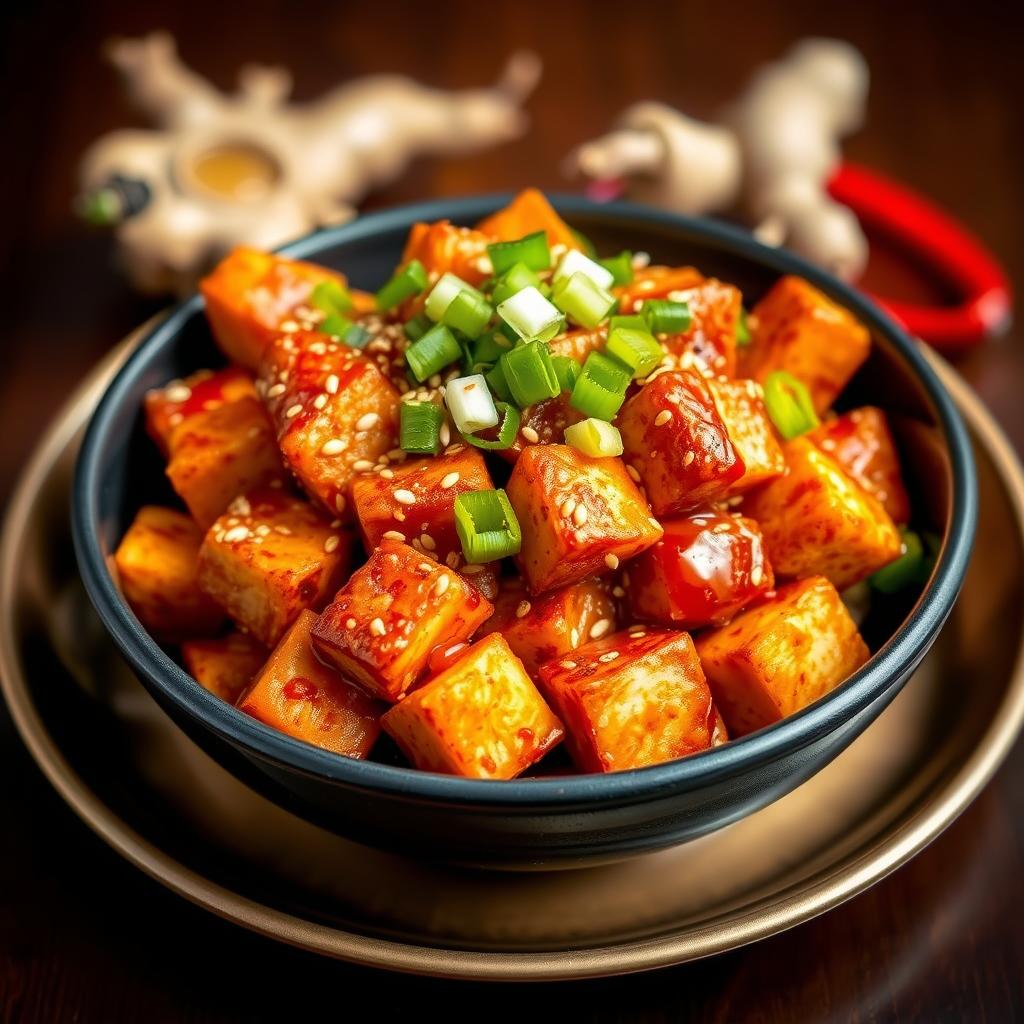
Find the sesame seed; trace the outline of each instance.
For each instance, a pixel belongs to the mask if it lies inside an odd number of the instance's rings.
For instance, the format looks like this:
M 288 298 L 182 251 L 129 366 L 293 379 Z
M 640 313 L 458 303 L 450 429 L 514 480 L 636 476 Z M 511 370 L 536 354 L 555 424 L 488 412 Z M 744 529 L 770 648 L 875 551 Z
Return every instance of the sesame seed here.
M 250 516 L 252 511 L 249 501 L 243 496 L 238 496 L 232 503 L 230 510 L 233 513 L 240 516 Z
M 577 663 L 570 660 L 566 660 L 561 662 L 561 666 L 566 669 L 569 670 L 575 669 L 577 667 Z
M 593 624 L 589 631 L 589 635 L 591 639 L 598 639 L 607 633 L 611 626 L 611 621 L 606 618 L 602 618 Z
M 669 410 L 663 410 L 655 417 L 654 424 L 656 426 L 661 426 L 669 422 L 672 418 L 672 412 Z
M 346 620 L 345 625 L 348 630 L 352 630 L 356 628 L 357 624 L 357 619 L 350 617 Z
M 439 439 L 440 443 L 443 447 L 447 447 L 449 444 L 451 439 L 451 435 L 449 426 L 446 422 L 441 425 L 439 432 Z
M 581 526 L 586 523 L 588 516 L 588 511 L 586 506 L 582 504 L 578 504 L 573 513 L 573 521 L 577 526 Z
M 607 553 L 604 560 L 607 567 L 611 570 L 617 569 L 619 565 L 619 557 L 612 553 Z
M 340 543 L 340 537 L 337 535 L 332 535 L 326 539 L 323 546 L 325 552 L 329 554 L 334 552 L 338 547 Z
M 270 534 L 271 531 L 269 526 L 265 524 L 261 524 L 255 528 L 255 532 L 258 537 L 264 537 Z
M 276 383 L 268 388 L 266 394 L 267 397 L 272 399 L 281 396 L 286 390 L 286 386 L 282 383 Z
M 291 536 L 292 532 L 287 526 L 281 525 L 277 525 L 273 528 L 276 533 L 285 536 Z
M 436 542 L 429 534 L 423 533 L 419 539 L 424 549 L 428 551 L 436 551 Z
M 187 401 L 191 396 L 191 390 L 186 384 L 176 384 L 168 387 L 165 391 L 164 395 L 166 400 L 173 403 L 181 403 Z
M 406 458 L 406 454 L 403 449 L 398 448 L 387 451 L 387 458 L 393 461 L 402 461 Z M 380 457 L 384 459 L 384 456 Z
M 375 413 L 368 413 L 357 419 L 356 426 L 357 431 L 367 431 L 373 428 L 379 421 L 379 414 Z
M 340 493 L 338 493 L 335 498 L 335 508 L 338 513 L 344 513 L 346 506 L 346 499 L 344 495 Z
M 620 651 L 609 651 L 599 656 L 598 661 L 605 663 L 609 663 L 615 660 L 620 656 Z
M 464 574 L 473 575 L 480 573 L 484 570 L 484 565 L 470 564 L 464 567 L 462 571 Z
M 454 486 L 460 479 L 460 472 L 451 472 L 444 476 L 441 482 L 441 487 L 444 489 L 448 489 Z
M 384 636 L 386 633 L 386 628 L 383 620 L 379 617 L 372 619 L 369 629 L 372 635 L 379 636 Z
M 612 595 L 617 598 L 623 598 L 625 595 L 625 589 L 620 586 L 615 586 L 612 591 Z
M 630 638 L 637 639 L 641 638 L 646 637 L 647 634 L 645 630 L 637 630 L 629 633 Z
M 577 628 L 572 628 L 570 635 L 571 646 L 574 648 L 578 646 L 579 642 L 579 632 Z
M 326 379 L 324 387 L 326 392 L 333 395 L 337 393 L 339 388 L 340 382 L 338 376 L 332 373 Z
M 325 394 L 321 393 L 313 401 L 314 408 L 321 411 L 326 405 L 329 397 Z
M 382 535 L 383 539 L 387 539 L 402 542 L 406 542 L 406 535 L 399 531 L 393 530 L 389 530 Z
M 372 470 L 374 466 L 373 462 L 367 459 L 359 459 L 353 465 L 353 470 L 359 472 L 366 472 Z
M 528 614 L 531 608 L 531 603 L 527 600 L 523 600 L 517 606 L 515 614 L 517 618 L 523 618 Z
M 342 525 L 342 521 L 339 519 L 335 519 L 331 521 L 330 526 L 333 529 L 339 529 Z
M 234 527 L 225 532 L 223 539 L 227 543 L 233 543 L 246 540 L 249 536 L 249 528 L 243 525 Z
M 394 514 L 394 518 L 399 522 L 406 522 L 406 515 L 401 509 L 397 509 Z
M 689 466 L 694 460 L 696 454 L 692 451 L 688 451 L 685 455 L 683 461 L 683 466 Z
M 285 417 L 289 419 L 293 418 L 302 412 L 302 405 L 297 403 L 289 407 L 285 412 Z
M 429 573 L 433 571 L 432 565 L 428 562 L 420 562 L 417 567 L 420 572 Z M 414 540 L 414 544 L 416 543 Z
M 437 596 L 441 596 L 448 590 L 450 583 L 450 577 L 446 574 L 442 574 L 437 580 L 434 587 L 434 591 Z
M 573 498 L 568 498 L 560 505 L 560 512 L 563 517 L 568 518 L 572 516 L 577 507 L 577 501 Z
M 759 586 L 763 579 L 763 570 L 761 565 L 757 564 L 752 569 L 750 575 L 751 583 L 755 586 Z
M 539 433 L 532 427 L 529 426 L 522 428 L 521 432 L 524 438 L 529 442 L 534 444 L 539 442 Z
M 395 500 L 404 505 L 410 505 L 415 504 L 416 500 L 415 494 L 411 490 L 399 488 L 392 493 Z
M 341 439 L 334 438 L 325 442 L 321 447 L 320 452 L 326 456 L 335 456 L 342 453 L 347 448 L 347 443 Z
M 641 479 L 640 475 L 636 468 L 630 464 L 626 464 L 627 473 L 634 482 L 640 483 Z

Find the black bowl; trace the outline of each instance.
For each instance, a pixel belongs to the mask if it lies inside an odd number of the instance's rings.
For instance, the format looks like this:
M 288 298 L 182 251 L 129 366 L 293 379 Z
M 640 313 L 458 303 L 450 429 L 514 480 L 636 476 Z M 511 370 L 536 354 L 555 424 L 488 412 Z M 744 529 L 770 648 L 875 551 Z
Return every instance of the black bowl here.
M 863 628 L 874 653 L 869 663 L 825 698 L 776 725 L 710 751 L 654 767 L 611 774 L 482 781 L 443 776 L 391 765 L 347 759 L 290 738 L 225 704 L 201 687 L 148 635 L 123 600 L 108 569 L 110 556 L 140 503 L 173 500 L 162 474 L 161 461 L 143 432 L 142 400 L 146 390 L 207 365 L 222 363 L 207 329 L 200 297 L 189 298 L 148 334 L 108 388 L 91 421 L 78 461 L 71 509 L 76 553 L 88 593 L 116 644 L 151 694 L 190 737 L 232 772 L 291 811 L 360 841 L 417 855 L 490 866 L 573 865 L 678 844 L 733 822 L 791 791 L 843 750 L 893 699 L 934 640 L 957 596 L 968 562 L 976 517 L 976 488 L 969 438 L 950 398 L 910 338 L 858 292 L 787 252 L 765 248 L 739 229 L 624 203 L 599 205 L 575 196 L 553 200 L 568 221 L 595 241 L 602 252 L 646 249 L 657 263 L 690 264 L 740 286 L 750 305 L 783 273 L 800 274 L 855 314 L 874 334 L 873 354 L 848 390 L 848 400 L 882 405 L 896 421 L 918 513 L 944 538 L 931 580 L 922 593 L 876 603 Z M 344 226 L 316 233 L 282 250 L 342 270 L 358 287 L 375 288 L 390 275 L 412 222 L 447 217 L 457 223 L 472 224 L 509 200 L 506 195 L 427 203 L 371 214 Z

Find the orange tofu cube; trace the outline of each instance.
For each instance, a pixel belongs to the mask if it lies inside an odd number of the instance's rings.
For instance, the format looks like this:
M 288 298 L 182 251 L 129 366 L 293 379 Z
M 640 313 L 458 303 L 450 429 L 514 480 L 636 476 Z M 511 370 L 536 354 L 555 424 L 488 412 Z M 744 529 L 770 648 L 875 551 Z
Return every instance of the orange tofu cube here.
M 575 360 L 581 364 L 585 363 L 587 356 L 593 351 L 599 351 L 603 349 L 607 341 L 608 333 L 608 323 L 592 329 L 586 328 L 572 328 L 551 339 L 548 343 L 549 350 L 552 356 L 564 356 Z
M 529 597 L 522 582 L 517 580 L 506 583 L 495 603 L 495 612 L 480 629 L 482 634 L 499 633 L 505 638 L 514 654 L 520 659 L 529 675 L 535 677 L 541 664 L 571 652 L 580 646 L 614 631 L 616 627 L 616 609 L 608 585 L 600 580 L 589 580 L 569 585 L 533 598 Z
M 184 636 L 213 634 L 218 631 L 224 621 L 222 610 L 199 588 L 197 566 L 202 534 L 189 517 L 175 510 L 154 506 L 145 506 L 140 509 L 117 549 L 114 558 L 119 583 L 125 598 L 145 628 L 160 640 L 173 640 Z
M 273 427 L 260 401 L 256 397 L 247 397 L 189 417 L 173 432 L 172 453 L 166 472 L 173 488 L 186 504 L 198 524 L 205 530 L 223 513 L 232 500 L 252 489 L 286 481 L 288 477 L 275 440 Z
M 352 536 L 336 522 L 330 524 L 309 502 L 278 489 L 257 490 L 237 499 L 205 535 L 200 552 L 200 586 L 225 609 L 234 621 L 268 647 L 273 647 L 302 609 L 320 609 L 346 577 L 351 558 Z
M 173 449 L 172 437 L 180 427 L 195 416 L 246 397 L 256 398 L 253 377 L 241 367 L 231 366 L 219 371 L 201 370 L 182 380 L 173 381 L 163 387 L 147 391 L 144 402 L 147 430 L 166 458 Z
M 550 246 L 561 245 L 571 249 L 580 249 L 580 243 L 573 231 L 560 217 L 543 194 L 536 189 L 530 188 L 520 192 L 508 206 L 485 219 L 477 226 L 477 230 L 498 240 L 511 241 L 540 230 L 545 230 Z
M 730 495 L 740 493 L 780 476 L 785 470 L 785 459 L 780 441 L 766 410 L 760 385 L 751 380 L 708 380 L 708 386 L 733 446 L 742 460 L 744 467 L 744 473 L 731 484 L 728 491 Z
M 561 724 L 548 707 L 503 636 L 494 633 L 469 647 L 450 667 L 414 691 L 387 712 L 381 723 L 417 769 L 471 778 L 512 779 L 540 759 L 562 739 Z
M 658 542 L 631 562 L 625 575 L 631 610 L 636 619 L 689 629 L 726 622 L 741 609 L 772 588 L 774 581 L 772 570 L 765 553 L 757 522 L 738 516 L 709 512 L 703 512 L 686 518 L 662 522 L 664 535 Z
M 699 286 L 706 278 L 695 268 L 690 266 L 674 267 L 659 265 L 650 265 L 646 267 L 635 269 L 633 280 L 627 284 L 614 287 L 612 291 L 619 301 L 619 313 L 626 315 L 638 312 L 645 300 L 653 298 L 668 298 L 670 294 Z
M 618 425 L 622 437 L 625 462 L 637 473 L 656 516 L 674 515 L 722 499 L 745 471 L 744 462 L 731 440 L 705 379 L 696 372 L 680 370 L 660 374 L 627 401 L 619 414 Z
M 421 677 L 435 648 L 467 640 L 494 610 L 489 601 L 455 572 L 434 562 L 408 545 L 386 538 L 322 613 L 312 630 L 313 643 L 319 657 L 373 695 L 395 703 Z
M 609 772 L 649 766 L 682 757 L 710 748 L 715 724 L 712 698 L 690 636 L 684 632 L 638 629 L 617 633 L 587 645 L 565 658 L 546 663 L 540 670 L 540 686 L 564 724 L 567 745 L 578 767 L 585 772 Z
M 297 332 L 276 338 L 268 349 L 259 384 L 278 432 L 278 442 L 286 461 L 306 491 L 332 513 L 346 516 L 351 482 L 360 469 L 369 469 L 383 455 L 398 448 L 399 394 L 374 362 L 354 349 L 314 332 Z
M 661 526 L 650 516 L 647 504 L 618 458 L 590 458 L 568 445 L 535 445 L 525 449 L 517 462 L 505 489 L 522 531 L 522 546 L 516 560 L 533 595 L 610 570 L 654 544 L 661 537 Z
M 816 576 L 783 586 L 773 596 L 738 616 L 727 625 L 697 636 L 697 650 L 714 698 L 731 735 L 741 736 L 783 719 L 823 696 L 862 666 L 870 658 L 868 650 L 835 587 L 824 577 Z
M 910 518 L 910 502 L 903 480 L 898 452 L 884 412 L 877 407 L 864 407 L 853 410 L 823 423 L 806 436 L 822 450 L 832 456 L 853 479 L 883 504 L 893 521 L 898 525 L 906 524 Z
M 198 286 L 205 300 L 207 317 L 216 342 L 231 361 L 254 370 L 258 368 L 266 348 L 282 327 L 290 321 L 312 327 L 323 315 L 310 305 L 310 297 L 317 284 L 327 281 L 346 287 L 346 279 L 341 275 L 324 267 L 245 247 L 239 247 L 232 251 Z
M 901 535 L 881 503 L 844 472 L 837 462 L 805 437 L 798 437 L 784 444 L 788 472 L 746 497 L 742 512 L 759 523 L 770 561 L 778 577 L 798 578 L 822 574 L 841 590 L 854 584 L 900 556 L 902 549 Z
M 743 348 L 740 359 L 740 375 L 762 381 L 773 371 L 784 370 L 801 380 L 809 390 L 816 409 L 820 414 L 831 406 L 856 371 L 869 355 L 871 344 L 869 332 L 856 318 L 802 278 L 788 276 L 780 279 L 753 309 L 750 322 L 753 343 Z
M 440 456 L 414 459 L 393 466 L 387 479 L 376 472 L 356 475 L 351 488 L 353 507 L 367 550 L 372 551 L 385 538 L 409 543 L 415 550 L 464 574 L 487 598 L 497 594 L 497 565 L 465 566 L 461 544 L 456 531 L 454 505 L 457 496 L 468 491 L 492 490 L 494 486 L 483 457 L 471 446 L 453 445 Z
M 247 633 L 233 632 L 225 636 L 207 639 L 194 639 L 183 642 L 181 646 L 182 659 L 186 669 L 202 686 L 228 703 L 235 704 L 242 693 L 251 683 L 266 661 L 269 651 Z
M 688 303 L 692 321 L 686 331 L 660 337 L 668 352 L 678 357 L 684 367 L 689 359 L 714 375 L 735 376 L 737 363 L 737 329 L 742 309 L 742 295 L 736 287 L 709 277 L 691 287 L 670 291 L 669 298 Z
M 364 759 L 378 738 L 384 706 L 341 678 L 315 657 L 310 641 L 310 631 L 316 619 L 315 613 L 306 609 L 300 613 L 278 644 L 239 703 L 240 710 L 289 736 L 351 758 Z
M 448 219 L 429 224 L 420 222 L 412 225 L 401 260 L 403 266 L 415 259 L 421 262 L 433 282 L 446 272 L 450 272 L 471 285 L 477 285 L 491 275 L 487 247 L 494 239 L 489 235 L 477 230 L 453 225 Z

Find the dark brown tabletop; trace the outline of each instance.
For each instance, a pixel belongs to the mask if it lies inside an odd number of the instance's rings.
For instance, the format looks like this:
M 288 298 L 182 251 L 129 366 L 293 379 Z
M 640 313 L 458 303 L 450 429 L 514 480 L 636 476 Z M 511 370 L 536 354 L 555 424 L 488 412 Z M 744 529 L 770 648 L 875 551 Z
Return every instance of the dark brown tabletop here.
M 565 189 L 558 162 L 570 147 L 606 128 L 617 111 L 632 101 L 653 96 L 706 117 L 741 87 L 751 69 L 805 34 L 838 35 L 861 47 L 873 71 L 868 124 L 846 149 L 851 158 L 912 184 L 967 222 L 1004 262 L 1019 292 L 1024 286 L 1024 116 L 1024 19 L 1003 3 L 791 2 L 770 12 L 728 3 L 460 3 L 142 4 L 108 0 L 87 5 L 13 4 L 1 16 L 3 189 L 0 193 L 5 368 L 0 383 L 0 494 L 7 495 L 30 446 L 71 388 L 108 347 L 160 306 L 135 296 L 113 269 L 110 238 L 87 231 L 69 215 L 77 159 L 95 136 L 139 123 L 99 54 L 103 39 L 165 27 L 177 35 L 185 60 L 225 88 L 246 61 L 284 64 L 294 70 L 297 96 L 311 99 L 341 79 L 381 70 L 402 71 L 449 88 L 489 82 L 507 50 L 535 47 L 545 60 L 545 79 L 529 106 L 534 125 L 527 139 L 476 157 L 419 163 L 396 185 L 372 197 L 371 205 L 531 185 Z M 658 974 L 586 983 L 501 988 L 391 976 L 324 961 L 241 931 L 189 905 L 123 862 L 71 814 L 43 779 L 0 712 L 0 1021 L 191 1021 L 376 1017 L 678 1021 L 1010 1021 L 1024 1018 L 1024 747 L 1019 746 L 981 797 L 939 840 L 885 882 L 824 917 L 758 945 Z M 1020 449 L 1024 442 L 1024 351 L 1013 333 L 957 361 Z

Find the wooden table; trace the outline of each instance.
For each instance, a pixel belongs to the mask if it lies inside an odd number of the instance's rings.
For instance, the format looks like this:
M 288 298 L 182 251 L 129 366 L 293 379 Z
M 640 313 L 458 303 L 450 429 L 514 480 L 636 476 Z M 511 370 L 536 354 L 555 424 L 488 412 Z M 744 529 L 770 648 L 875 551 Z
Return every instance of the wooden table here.
M 850 157 L 912 183 L 963 218 L 998 253 L 1024 291 L 1021 15 L 996 2 L 829 5 L 803 0 L 755 17 L 725 3 L 514 3 L 485 5 L 392 3 L 378 9 L 358 4 L 235 5 L 163 4 L 156 23 L 144 6 L 111 0 L 75 10 L 47 3 L 17 8 L 0 33 L 7 98 L 1 110 L 6 188 L 1 194 L 6 362 L 0 411 L 0 494 L 7 494 L 27 450 L 63 397 L 105 349 L 157 307 L 133 296 L 112 270 L 109 238 L 88 233 L 69 216 L 76 160 L 94 136 L 136 122 L 99 54 L 102 39 L 164 26 L 178 35 L 186 60 L 225 88 L 245 61 L 279 62 L 295 69 L 298 96 L 312 98 L 341 78 L 379 70 L 401 70 L 446 87 L 490 81 L 503 53 L 514 46 L 535 46 L 546 60 L 546 79 L 530 106 L 534 127 L 528 140 L 475 158 L 421 163 L 373 204 L 534 184 L 564 189 L 558 161 L 571 146 L 601 130 L 628 101 L 656 96 L 705 117 L 739 88 L 752 67 L 806 34 L 842 35 L 864 50 L 873 75 L 868 127 L 848 145 Z M 559 986 L 495 988 L 387 976 L 319 960 L 242 932 L 195 909 L 125 864 L 75 819 L 43 780 L 0 712 L 0 1020 L 118 1021 L 304 1019 L 325 1004 L 335 1017 L 376 1002 L 389 1020 L 403 1011 L 491 1019 L 760 1021 L 1007 1021 L 1024 1018 L 1024 750 L 1021 745 L 974 806 L 929 849 L 884 883 L 825 917 L 752 948 L 649 976 Z M 1019 447 L 1024 443 L 1024 356 L 1015 336 L 993 343 L 960 363 Z

